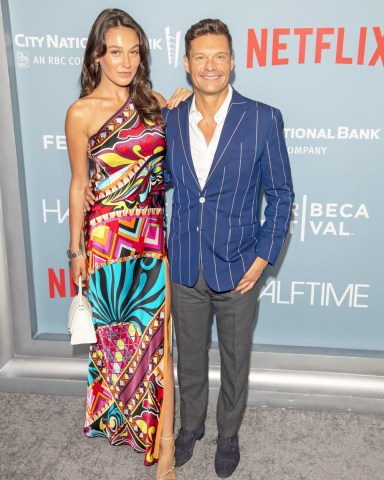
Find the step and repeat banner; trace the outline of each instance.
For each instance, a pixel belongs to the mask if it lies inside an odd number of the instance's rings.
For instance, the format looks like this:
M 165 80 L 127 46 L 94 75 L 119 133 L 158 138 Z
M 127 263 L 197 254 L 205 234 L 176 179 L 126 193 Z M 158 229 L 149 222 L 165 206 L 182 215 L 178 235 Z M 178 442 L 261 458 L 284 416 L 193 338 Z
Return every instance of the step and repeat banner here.
M 321 1 L 273 0 L 268 2 L 199 0 L 182 4 L 176 0 L 139 2 L 88 0 L 79 1 L 11 0 L 9 6 L 15 71 L 22 145 L 30 236 L 38 333 L 66 333 L 67 308 L 74 293 L 65 252 L 68 246 L 68 190 L 70 175 L 64 131 L 66 109 L 79 95 L 79 76 L 88 32 L 96 16 L 103 8 L 114 7 L 125 9 L 143 26 L 151 42 L 151 76 L 154 88 L 168 98 L 176 87 L 189 85 L 183 66 L 184 34 L 190 25 L 203 18 L 220 18 L 228 24 L 234 40 L 235 66 L 232 84 L 242 94 L 280 108 L 285 119 L 285 136 L 290 156 L 296 197 L 288 240 L 279 264 L 268 270 L 259 284 L 260 309 L 253 340 L 255 344 L 383 350 L 384 332 L 384 291 L 382 250 L 384 243 L 383 191 L 384 179 L 383 75 L 384 71 L 384 3 L 380 0 Z

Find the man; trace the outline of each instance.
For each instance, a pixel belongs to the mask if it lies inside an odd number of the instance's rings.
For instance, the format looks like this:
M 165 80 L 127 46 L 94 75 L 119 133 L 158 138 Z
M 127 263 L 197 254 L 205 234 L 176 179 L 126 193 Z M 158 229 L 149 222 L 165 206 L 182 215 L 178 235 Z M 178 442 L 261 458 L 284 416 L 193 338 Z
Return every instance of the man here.
M 230 477 L 240 460 L 238 434 L 246 404 L 251 343 L 257 302 L 255 285 L 267 264 L 272 264 L 276 261 L 288 231 L 293 198 L 289 161 L 283 135 L 283 122 L 281 114 L 277 109 L 243 97 L 228 84 L 234 64 L 231 35 L 222 21 L 206 19 L 192 26 L 185 35 L 186 52 L 183 63 L 193 83 L 194 95 L 174 109 L 164 110 L 168 149 L 165 166 L 174 189 L 168 247 L 171 274 L 172 306 L 178 352 L 178 381 L 180 389 L 181 427 L 176 442 L 176 466 L 180 466 L 191 458 L 196 440 L 203 438 L 208 396 L 208 357 L 212 311 L 216 315 L 221 364 L 221 385 L 217 407 L 218 435 L 214 469 L 219 477 Z M 266 195 L 265 223 L 260 224 L 259 218 L 262 189 Z

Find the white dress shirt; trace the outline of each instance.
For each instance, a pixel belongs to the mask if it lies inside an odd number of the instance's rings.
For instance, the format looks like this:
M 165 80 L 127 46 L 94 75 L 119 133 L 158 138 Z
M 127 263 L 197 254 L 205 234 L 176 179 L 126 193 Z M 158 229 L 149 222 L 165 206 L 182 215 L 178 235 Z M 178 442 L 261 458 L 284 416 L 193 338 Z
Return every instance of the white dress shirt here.
M 201 189 L 203 189 L 207 179 L 213 160 L 219 141 L 225 119 L 228 112 L 229 106 L 232 96 L 232 89 L 231 85 L 228 85 L 228 93 L 223 103 L 215 115 L 214 118 L 216 125 L 214 133 L 208 145 L 202 132 L 198 126 L 199 123 L 203 118 L 201 113 L 196 109 L 195 97 L 193 98 L 189 116 L 189 128 L 191 152 L 194 166 Z

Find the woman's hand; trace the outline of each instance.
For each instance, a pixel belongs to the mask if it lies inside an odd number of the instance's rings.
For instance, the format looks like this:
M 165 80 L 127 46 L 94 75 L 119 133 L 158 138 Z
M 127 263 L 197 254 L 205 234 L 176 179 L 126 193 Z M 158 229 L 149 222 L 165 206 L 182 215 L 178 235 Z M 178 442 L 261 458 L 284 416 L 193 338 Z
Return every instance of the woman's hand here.
M 95 201 L 95 197 L 93 193 L 91 183 L 90 181 L 86 187 L 85 186 L 84 193 L 84 204 L 83 209 L 84 207 L 84 213 L 90 211 L 91 207 L 94 205 Z
M 178 106 L 181 102 L 185 100 L 192 95 L 193 92 L 191 90 L 184 88 L 177 88 L 173 94 L 170 100 L 167 100 L 167 108 L 172 109 Z
M 79 286 L 79 276 L 81 276 L 83 285 L 87 277 L 85 256 L 81 255 L 71 259 L 71 269 L 73 282 L 78 286 Z

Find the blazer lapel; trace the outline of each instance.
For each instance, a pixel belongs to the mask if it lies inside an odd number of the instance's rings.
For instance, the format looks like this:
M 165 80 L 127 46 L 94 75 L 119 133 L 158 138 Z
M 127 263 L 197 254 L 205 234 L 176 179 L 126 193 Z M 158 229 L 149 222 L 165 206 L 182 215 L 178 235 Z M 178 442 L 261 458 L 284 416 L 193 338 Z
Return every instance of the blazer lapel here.
M 246 120 L 247 103 L 244 98 L 235 90 L 233 90 L 232 98 L 220 137 L 219 142 L 214 157 L 204 188 L 206 187 L 221 161 L 225 153 L 230 146 L 231 142 L 236 138 L 236 144 L 240 141 L 239 132 L 241 137 L 243 137 L 247 129 L 243 127 Z M 242 126 L 241 130 L 238 129 Z
M 190 141 L 189 124 L 189 114 L 193 96 L 190 96 L 182 105 L 178 110 L 178 124 L 181 142 L 187 167 L 188 170 L 196 183 L 199 190 L 201 189 L 197 176 L 194 165 L 191 153 Z

